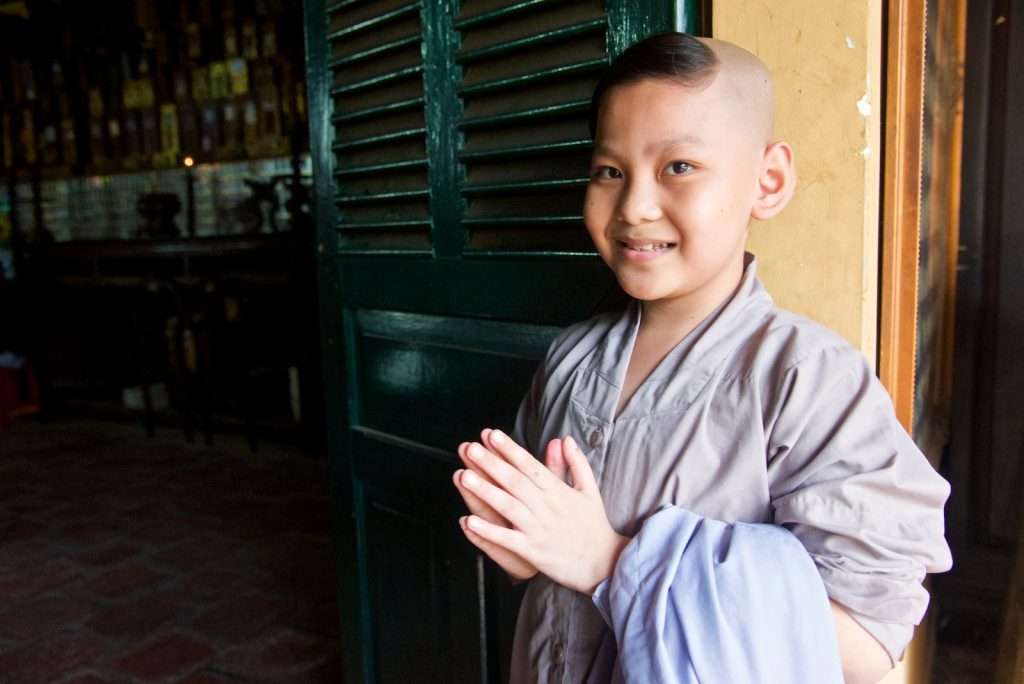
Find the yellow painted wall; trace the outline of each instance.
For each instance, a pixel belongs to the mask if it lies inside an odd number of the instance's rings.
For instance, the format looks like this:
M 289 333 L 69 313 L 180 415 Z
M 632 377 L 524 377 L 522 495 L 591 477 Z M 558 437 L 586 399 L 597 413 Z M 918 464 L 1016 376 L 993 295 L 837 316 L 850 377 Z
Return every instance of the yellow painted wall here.
M 758 55 L 774 73 L 776 88 L 776 136 L 794 146 L 799 182 L 793 202 L 776 220 L 752 225 L 749 247 L 759 258 L 759 273 L 778 304 L 819 321 L 835 330 L 874 361 L 876 338 L 879 211 L 882 21 L 882 0 L 853 3 L 809 3 L 804 0 L 714 0 L 712 11 L 714 37 L 734 42 Z

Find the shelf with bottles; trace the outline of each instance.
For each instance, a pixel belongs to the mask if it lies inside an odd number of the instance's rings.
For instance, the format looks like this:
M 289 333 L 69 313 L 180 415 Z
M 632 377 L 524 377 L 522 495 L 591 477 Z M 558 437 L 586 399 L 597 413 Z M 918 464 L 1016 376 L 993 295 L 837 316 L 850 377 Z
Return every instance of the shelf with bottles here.
M 134 14 L 103 11 L 110 1 L 65 4 L 60 18 L 49 30 L 63 36 L 59 48 L 44 47 L 37 53 L 16 56 L 0 66 L 0 175 L 18 179 L 81 176 L 178 167 L 187 155 L 199 164 L 277 157 L 292 153 L 297 134 L 299 146 L 305 151 L 306 100 L 300 4 L 278 2 L 165 2 L 133 0 Z

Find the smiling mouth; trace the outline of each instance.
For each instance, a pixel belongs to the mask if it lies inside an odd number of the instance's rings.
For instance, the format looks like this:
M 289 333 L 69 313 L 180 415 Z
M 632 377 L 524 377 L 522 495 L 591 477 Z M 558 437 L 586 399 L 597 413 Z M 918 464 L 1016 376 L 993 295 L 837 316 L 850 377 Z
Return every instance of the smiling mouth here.
M 637 242 L 618 240 L 617 243 L 623 248 L 631 251 L 656 253 L 665 251 L 674 247 L 676 243 L 670 242 Z

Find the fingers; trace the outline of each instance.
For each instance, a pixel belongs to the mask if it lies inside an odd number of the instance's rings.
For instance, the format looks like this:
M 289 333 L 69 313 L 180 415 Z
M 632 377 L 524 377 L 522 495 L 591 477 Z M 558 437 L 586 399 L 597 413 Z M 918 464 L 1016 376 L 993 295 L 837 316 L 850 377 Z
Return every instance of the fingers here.
M 469 471 L 458 470 L 453 473 L 453 482 L 463 499 L 470 512 L 484 518 L 489 521 L 499 524 L 503 524 L 507 522 L 501 515 L 475 494 L 464 486 L 462 482 L 462 476 Z
M 593 472 L 585 456 L 571 436 L 566 436 L 563 441 L 562 452 L 566 461 L 574 483 L 574 488 L 585 493 L 591 493 L 599 491 Z
M 522 503 L 503 490 L 486 481 L 471 471 L 461 471 L 458 484 L 467 489 L 492 510 L 496 512 L 518 529 L 526 531 L 531 530 L 536 520 L 528 508 Z M 496 522 L 492 520 L 488 522 Z
M 547 445 L 545 457 L 545 464 L 555 477 L 564 482 L 566 481 L 567 466 L 562 449 L 562 440 L 558 439 L 552 439 Z
M 553 484 L 555 479 L 552 473 L 547 469 L 531 454 L 499 430 L 491 430 L 488 435 L 488 443 L 494 451 L 527 477 L 541 490 L 547 489 Z
M 465 521 L 467 529 L 486 541 L 518 556 L 529 563 L 529 559 L 526 555 L 529 551 L 525 536 L 522 532 L 490 523 L 476 516 L 468 516 Z
M 512 577 L 519 580 L 526 580 L 537 574 L 537 569 L 518 556 L 504 548 L 487 540 L 468 527 L 467 522 L 469 516 L 464 516 L 459 519 L 460 527 L 468 540 Z
M 458 448 L 458 453 L 466 468 L 471 470 L 493 484 L 493 480 L 486 473 L 482 471 L 479 465 L 466 454 L 471 442 L 462 442 Z
M 535 512 L 541 510 L 543 506 L 541 497 L 542 493 L 532 480 L 512 465 L 479 444 L 473 442 L 466 450 L 466 455 L 473 465 L 475 471 L 481 471 L 491 479 L 492 483 L 523 503 L 529 509 Z M 544 469 L 542 464 L 537 463 L 537 467 Z M 554 477 L 549 472 L 548 477 Z

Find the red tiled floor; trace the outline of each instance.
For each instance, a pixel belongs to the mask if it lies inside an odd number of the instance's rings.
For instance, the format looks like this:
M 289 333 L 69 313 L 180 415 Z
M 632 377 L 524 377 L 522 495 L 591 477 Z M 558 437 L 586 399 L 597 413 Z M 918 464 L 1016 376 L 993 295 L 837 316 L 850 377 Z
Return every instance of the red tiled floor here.
M 175 675 L 180 675 L 197 669 L 206 663 L 215 652 L 213 648 L 205 642 L 179 633 L 168 633 L 160 636 L 149 644 L 134 651 L 117 661 L 115 667 L 119 670 L 145 681 L 159 681 Z
M 197 617 L 193 623 L 193 629 L 215 639 L 219 639 L 231 643 L 239 643 L 259 632 L 262 628 L 280 618 L 284 613 L 285 606 L 281 600 L 268 598 L 262 594 L 250 594 L 229 599 L 205 611 Z
M 103 665 L 107 651 L 107 645 L 104 640 L 86 631 L 75 630 L 68 632 L 57 632 L 38 639 L 22 642 L 19 646 L 0 655 L 0 672 L 4 673 L 5 681 L 20 684 L 50 684 L 61 679 L 64 674 L 86 666 Z
M 266 445 L 252 455 L 240 439 L 218 436 L 215 447 L 186 445 L 179 431 L 164 430 L 151 440 L 136 426 L 83 422 L 57 424 L 17 423 L 0 436 L 0 684 L 139 684 L 146 681 L 185 684 L 302 683 L 342 681 L 324 467 L 313 458 L 290 448 Z
M 221 672 L 254 681 L 282 683 L 291 681 L 304 682 L 309 681 L 313 672 L 330 660 L 331 656 L 324 647 L 325 639 L 290 629 L 279 629 L 267 632 L 262 636 L 228 651 L 214 661 L 214 667 Z
M 15 641 L 26 641 L 57 632 L 65 628 L 82 624 L 95 611 L 95 605 L 90 602 L 62 594 L 52 594 L 45 597 L 17 603 L 12 607 L 0 612 L 0 638 Z
M 90 580 L 85 586 L 88 591 L 101 595 L 107 598 L 116 598 L 152 587 L 167 579 L 168 575 L 136 562 L 131 562 L 106 571 L 102 574 Z
M 90 673 L 85 673 L 83 674 L 77 674 L 68 679 L 62 680 L 61 684 L 116 684 L 115 680 L 109 679 Z
M 113 638 L 122 638 L 127 639 L 144 637 L 175 618 L 184 611 L 180 605 L 180 597 L 169 595 L 147 595 L 135 601 L 113 607 L 97 615 L 87 623 L 88 628 L 101 635 Z
M 133 544 L 119 543 L 115 543 L 96 548 L 87 550 L 76 555 L 75 558 L 79 563 L 95 566 L 105 566 L 114 564 L 129 558 L 136 554 L 139 550 L 139 547 Z

